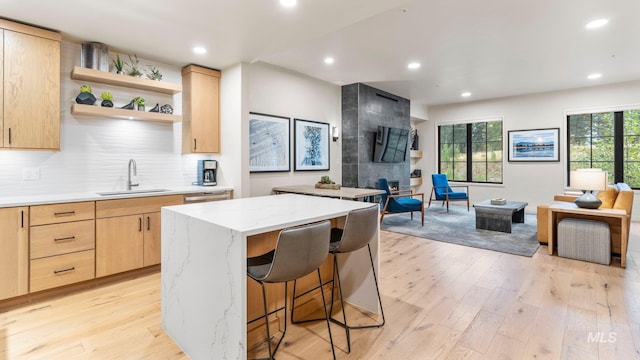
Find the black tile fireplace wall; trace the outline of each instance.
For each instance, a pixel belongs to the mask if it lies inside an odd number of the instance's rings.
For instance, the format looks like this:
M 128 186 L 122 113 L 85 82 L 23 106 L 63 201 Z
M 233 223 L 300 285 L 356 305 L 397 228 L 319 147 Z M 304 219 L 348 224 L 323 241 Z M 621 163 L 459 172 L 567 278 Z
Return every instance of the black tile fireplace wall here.
M 406 161 L 399 163 L 373 163 L 373 141 L 378 125 L 397 128 L 410 129 L 410 101 L 406 99 L 360 83 L 347 85 L 342 87 L 342 185 L 349 187 L 377 187 L 378 178 L 382 177 L 399 181 L 400 189 L 408 189 L 410 185 L 410 164 L 409 147 L 407 147 Z

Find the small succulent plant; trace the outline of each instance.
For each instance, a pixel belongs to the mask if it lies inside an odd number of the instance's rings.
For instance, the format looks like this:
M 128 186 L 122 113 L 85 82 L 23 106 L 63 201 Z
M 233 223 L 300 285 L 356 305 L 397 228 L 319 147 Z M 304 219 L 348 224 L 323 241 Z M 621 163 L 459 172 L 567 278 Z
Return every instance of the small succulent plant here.
M 147 73 L 147 77 L 152 80 L 162 80 L 163 76 L 159 69 L 158 70 L 155 66 L 151 66 L 148 71 Z
M 129 75 L 139 77 L 143 75 L 140 69 L 139 62 L 139 60 L 136 53 L 134 56 L 129 55 L 130 64 Z
M 111 93 L 106 91 L 104 92 L 102 92 L 101 96 L 102 100 L 106 100 L 110 101 L 113 100 L 113 97 Z
M 320 183 L 325 184 L 335 184 L 335 182 L 331 180 L 329 176 L 322 176 L 320 182 Z
M 141 97 L 137 97 L 134 99 L 136 103 L 138 106 L 139 107 L 144 107 L 145 105 L 145 99 Z
M 92 93 L 92 88 L 90 86 L 86 85 L 81 85 L 80 88 L 80 92 L 83 93 Z
M 117 73 L 124 73 L 124 67 L 128 65 L 127 63 L 120 58 L 119 54 L 117 54 L 116 59 L 113 60 L 113 65 L 116 70 Z

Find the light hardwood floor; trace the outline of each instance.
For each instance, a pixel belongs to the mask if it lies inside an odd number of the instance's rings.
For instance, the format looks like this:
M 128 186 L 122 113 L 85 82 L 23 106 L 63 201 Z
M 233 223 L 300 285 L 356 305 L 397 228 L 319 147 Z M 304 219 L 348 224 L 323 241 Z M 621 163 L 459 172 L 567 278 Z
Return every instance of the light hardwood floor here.
M 381 239 L 381 260 L 380 279 L 387 324 L 382 329 L 352 330 L 352 353 L 347 355 L 344 333 L 340 327 L 331 326 L 340 359 L 640 359 L 640 246 L 639 242 L 640 224 L 633 222 L 627 269 L 620 269 L 618 259 L 616 265 L 606 266 L 549 256 L 544 246 L 531 258 L 511 255 L 383 232 Z M 186 357 L 160 328 L 160 274 L 154 274 L 0 312 L 0 359 L 182 359 Z M 282 359 L 331 359 L 325 323 L 315 323 L 302 326 L 290 326 L 277 358 Z

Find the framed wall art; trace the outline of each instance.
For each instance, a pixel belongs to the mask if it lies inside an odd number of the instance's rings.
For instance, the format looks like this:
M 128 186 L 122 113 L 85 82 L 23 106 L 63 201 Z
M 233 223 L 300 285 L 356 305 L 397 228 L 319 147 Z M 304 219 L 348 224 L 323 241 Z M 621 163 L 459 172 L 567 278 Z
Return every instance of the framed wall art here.
M 304 171 L 329 170 L 330 166 L 329 149 L 329 131 L 330 125 L 327 123 L 322 123 L 313 121 L 298 119 L 294 119 L 294 171 Z
M 546 129 L 538 129 L 511 131 L 508 132 L 508 162 L 556 162 L 560 161 L 559 156 L 559 128 L 550 128 Z
M 250 113 L 249 118 L 249 168 L 250 172 L 290 172 L 290 118 L 278 116 L 256 113 Z

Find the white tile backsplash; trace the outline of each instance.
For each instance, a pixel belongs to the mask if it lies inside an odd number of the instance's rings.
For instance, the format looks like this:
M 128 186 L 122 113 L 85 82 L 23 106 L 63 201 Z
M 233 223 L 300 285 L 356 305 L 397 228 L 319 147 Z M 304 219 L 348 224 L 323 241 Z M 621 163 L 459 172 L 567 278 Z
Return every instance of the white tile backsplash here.
M 67 192 L 121 190 L 126 188 L 128 162 L 130 158 L 136 159 L 140 188 L 152 188 L 190 185 L 196 178 L 197 159 L 218 159 L 218 155 L 181 155 L 181 123 L 170 123 L 79 117 L 71 116 L 70 110 L 81 85 L 86 83 L 91 86 L 99 104 L 101 91 L 111 91 L 115 107 L 123 106 L 136 96 L 145 97 L 147 111 L 157 103 L 170 103 L 174 109 L 174 114 L 181 114 L 182 94 L 168 95 L 110 85 L 72 80 L 70 74 L 73 67 L 80 65 L 81 48 L 79 44 L 63 41 L 61 52 L 61 147 L 59 152 L 0 150 L 0 196 L 30 195 Z M 156 65 L 164 75 L 163 81 L 181 83 L 180 67 L 140 59 L 142 64 Z M 39 168 L 40 180 L 23 180 L 24 168 Z

